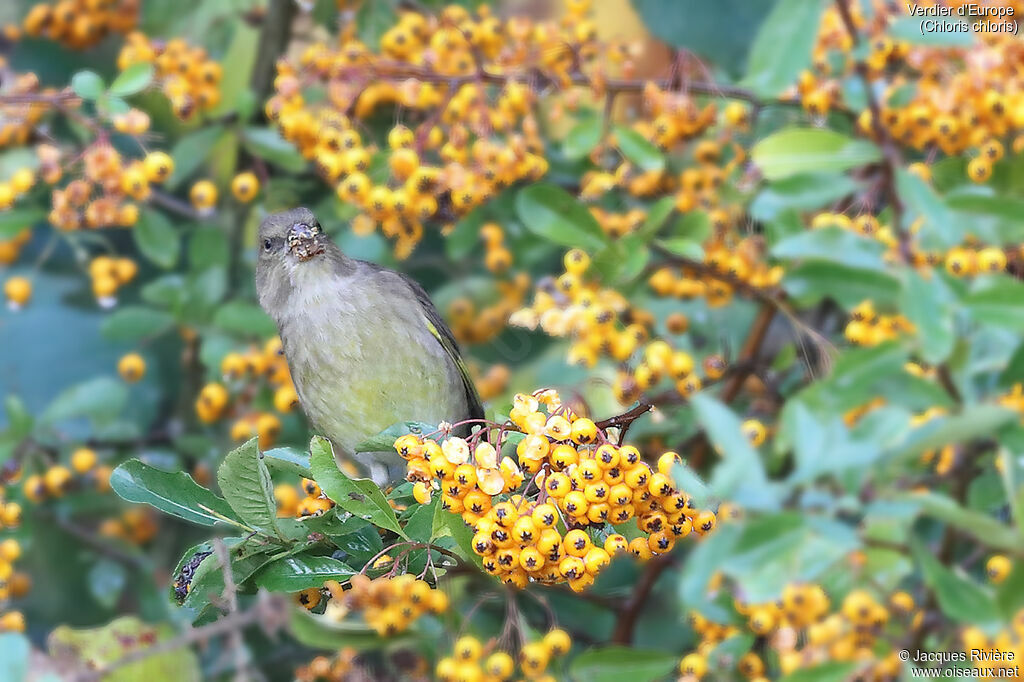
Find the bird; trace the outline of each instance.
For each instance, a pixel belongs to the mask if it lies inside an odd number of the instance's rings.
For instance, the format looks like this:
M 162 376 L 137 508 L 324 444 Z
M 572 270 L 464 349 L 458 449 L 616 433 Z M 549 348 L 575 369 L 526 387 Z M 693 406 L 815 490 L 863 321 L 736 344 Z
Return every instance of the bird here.
M 407 275 L 373 263 L 348 257 L 326 234 L 312 211 L 303 207 L 268 215 L 259 226 L 255 283 L 259 304 L 276 323 L 299 402 L 312 428 L 331 442 L 339 463 L 349 456 L 364 464 L 378 485 L 401 477 L 403 463 L 395 450 L 357 454 L 356 445 L 402 421 L 415 421 L 438 426 L 484 419 L 483 407 L 454 336 L 423 287 Z

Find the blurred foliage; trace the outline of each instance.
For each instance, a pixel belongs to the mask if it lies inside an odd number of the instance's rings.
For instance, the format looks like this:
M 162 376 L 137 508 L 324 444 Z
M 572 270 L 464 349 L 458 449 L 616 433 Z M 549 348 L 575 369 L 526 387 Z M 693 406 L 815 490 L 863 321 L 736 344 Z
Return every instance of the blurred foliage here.
M 927 32 L 905 7 L 874 0 L 768 0 L 523 3 L 239 0 L 65 0 L 51 4 L 14 0 L 0 6 L 0 270 L 7 307 L 0 318 L 0 680 L 59 679 L 88 667 L 106 679 L 301 679 L 783 679 L 787 680 L 910 679 L 899 650 L 1024 652 L 1024 284 L 1024 88 L 1018 0 L 982 3 L 1012 11 L 981 32 Z M 258 224 L 269 212 L 308 205 L 345 253 L 406 272 L 425 286 L 455 332 L 487 408 L 488 426 L 473 439 L 472 484 L 459 486 L 444 463 L 469 462 L 470 450 L 432 425 L 403 421 L 360 446 L 362 452 L 406 448 L 410 479 L 382 490 L 307 428 L 271 319 L 257 306 L 252 279 Z M 594 464 L 607 440 L 618 457 L 637 450 L 626 504 L 568 503 L 548 484 L 562 473 L 577 492 L 596 493 L 580 472 L 597 465 L 610 490 L 624 472 Z M 518 562 L 542 544 L 530 534 L 487 545 L 511 493 L 516 520 L 555 508 L 550 572 Z M 964 660 L 933 664 L 947 674 L 986 680 L 1001 673 Z M 562 567 L 574 537 L 588 552 Z

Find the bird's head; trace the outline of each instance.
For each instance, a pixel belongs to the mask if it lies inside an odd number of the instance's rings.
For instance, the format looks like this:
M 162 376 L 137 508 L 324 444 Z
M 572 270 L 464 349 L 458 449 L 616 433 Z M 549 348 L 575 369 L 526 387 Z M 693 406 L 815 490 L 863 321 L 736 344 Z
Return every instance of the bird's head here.
M 308 287 L 321 286 L 327 277 L 347 273 L 351 268 L 351 262 L 325 234 L 313 213 L 308 208 L 298 208 L 267 216 L 260 226 L 257 245 L 256 286 L 260 304 L 275 319 L 289 310 L 289 302 L 294 292 Z
M 298 208 L 270 215 L 262 223 L 259 230 L 260 261 L 306 262 L 324 253 L 329 242 L 316 218 L 310 210 L 305 208 Z

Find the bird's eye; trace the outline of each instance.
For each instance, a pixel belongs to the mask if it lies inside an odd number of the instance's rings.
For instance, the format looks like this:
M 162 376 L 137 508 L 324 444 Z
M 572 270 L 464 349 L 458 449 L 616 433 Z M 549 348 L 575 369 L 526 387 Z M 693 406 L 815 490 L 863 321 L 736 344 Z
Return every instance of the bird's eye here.
M 272 248 L 273 245 L 271 239 L 265 239 L 263 243 L 263 247 L 265 252 L 270 252 Z

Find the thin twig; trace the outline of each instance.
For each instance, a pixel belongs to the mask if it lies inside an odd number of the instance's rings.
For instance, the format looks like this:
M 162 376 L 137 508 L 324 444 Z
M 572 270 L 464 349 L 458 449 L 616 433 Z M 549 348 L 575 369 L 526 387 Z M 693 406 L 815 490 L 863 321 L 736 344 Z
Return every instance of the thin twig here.
M 262 625 L 267 631 L 274 631 L 285 625 L 290 610 L 284 597 L 263 593 L 255 606 L 245 611 L 240 611 L 201 627 L 188 629 L 176 637 L 158 643 L 152 646 L 134 650 L 123 657 L 97 670 L 82 671 L 70 678 L 74 682 L 98 682 L 115 671 L 148 658 L 176 651 L 200 642 L 206 642 L 221 636 L 246 629 L 254 625 Z

